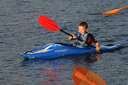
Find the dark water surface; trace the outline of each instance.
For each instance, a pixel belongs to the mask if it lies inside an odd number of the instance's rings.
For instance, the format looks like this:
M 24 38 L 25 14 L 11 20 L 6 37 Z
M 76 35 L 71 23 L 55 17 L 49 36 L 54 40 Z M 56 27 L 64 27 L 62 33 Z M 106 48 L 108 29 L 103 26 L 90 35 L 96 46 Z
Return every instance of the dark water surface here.
M 127 42 L 124 40 L 128 40 L 128 13 L 123 13 L 120 15 L 109 17 L 104 17 L 100 14 L 105 10 L 108 10 L 117 7 L 118 3 L 111 0 L 0 0 L 0 85 L 73 85 L 73 82 L 71 78 L 73 68 L 77 65 L 87 67 L 94 71 L 98 73 L 106 80 L 108 85 L 128 85 L 128 49 L 127 47 L 115 52 L 102 54 L 102 60 L 92 63 L 87 63 L 82 60 L 85 58 L 80 58 L 76 59 L 72 58 L 67 58 L 48 61 L 41 61 L 43 60 L 37 61 L 21 62 L 18 57 L 17 54 L 21 53 L 32 48 L 37 47 L 43 44 L 54 42 L 68 42 L 65 35 L 61 33 L 51 33 L 47 31 L 42 29 L 38 24 L 36 20 L 39 15 L 46 15 L 56 20 L 59 24 L 64 23 L 67 27 L 68 32 L 76 32 L 76 26 L 79 21 L 85 20 L 89 23 L 90 29 L 94 34 L 103 44 L 108 43 L 119 42 Z M 119 8 L 121 5 L 119 3 Z M 126 44 L 122 44 L 125 46 Z

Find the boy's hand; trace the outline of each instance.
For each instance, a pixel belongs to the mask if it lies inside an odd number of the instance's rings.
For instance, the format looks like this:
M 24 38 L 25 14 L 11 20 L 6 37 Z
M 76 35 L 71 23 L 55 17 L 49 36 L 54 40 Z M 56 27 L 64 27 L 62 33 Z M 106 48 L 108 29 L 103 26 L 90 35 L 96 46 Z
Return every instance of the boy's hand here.
M 96 52 L 100 53 L 101 48 L 97 47 L 96 50 Z
M 101 49 L 100 44 L 98 41 L 96 44 L 96 52 L 98 52 L 99 53 Z
M 71 37 L 70 35 L 68 39 L 71 40 L 78 38 L 76 37 L 73 33 Z

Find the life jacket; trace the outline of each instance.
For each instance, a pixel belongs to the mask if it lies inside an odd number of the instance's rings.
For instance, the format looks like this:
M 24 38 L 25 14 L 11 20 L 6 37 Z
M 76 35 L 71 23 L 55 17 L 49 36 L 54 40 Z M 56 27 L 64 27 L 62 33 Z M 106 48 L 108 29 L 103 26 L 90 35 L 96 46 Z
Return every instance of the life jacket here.
M 95 40 L 92 34 L 87 32 L 82 35 L 79 33 L 76 35 L 77 37 L 76 43 L 75 41 L 76 46 L 81 47 L 88 46 L 92 45 L 95 41 Z

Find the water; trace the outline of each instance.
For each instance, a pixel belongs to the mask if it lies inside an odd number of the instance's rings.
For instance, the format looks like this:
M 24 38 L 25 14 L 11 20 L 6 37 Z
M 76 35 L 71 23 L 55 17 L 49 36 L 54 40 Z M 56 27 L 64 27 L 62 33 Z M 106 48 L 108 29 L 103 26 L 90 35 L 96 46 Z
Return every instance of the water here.
M 21 62 L 18 57 L 17 54 L 21 53 L 32 48 L 37 47 L 43 44 L 54 42 L 69 42 L 66 38 L 68 37 L 61 33 L 51 33 L 46 30 L 42 29 L 38 24 L 36 20 L 39 15 L 46 15 L 57 21 L 59 24 L 64 23 L 67 27 L 68 32 L 74 32 L 77 30 L 76 28 L 79 21 L 86 20 L 89 24 L 89 30 L 94 33 L 97 38 L 102 42 L 102 44 L 115 42 L 128 40 L 128 14 L 124 13 L 120 15 L 109 17 L 104 17 L 100 14 L 105 10 L 115 8 L 113 4 L 111 4 L 111 0 L 95 0 L 97 1 L 91 0 L 51 0 L 1 0 L 0 3 L 0 85 L 73 85 L 73 82 L 71 78 L 72 72 L 75 66 L 79 65 L 90 68 L 90 70 L 94 71 L 98 73 L 106 80 L 108 85 L 128 85 L 128 56 L 127 47 L 115 52 L 102 54 L 102 60 L 92 63 L 84 62 L 83 58 L 73 59 L 75 58 L 67 58 L 55 60 L 47 61 L 42 60 L 38 61 Z M 117 7 L 116 3 L 115 7 Z M 126 45 L 128 44 L 123 44 Z

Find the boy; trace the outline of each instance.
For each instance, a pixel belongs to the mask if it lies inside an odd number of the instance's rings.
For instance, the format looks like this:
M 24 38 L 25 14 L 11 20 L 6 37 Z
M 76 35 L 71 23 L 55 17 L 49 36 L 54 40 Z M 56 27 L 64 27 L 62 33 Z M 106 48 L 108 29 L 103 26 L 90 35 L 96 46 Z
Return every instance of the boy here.
M 94 43 L 96 47 L 96 51 L 99 52 L 100 50 L 100 45 L 98 41 L 94 38 L 92 34 L 88 32 L 88 24 L 85 22 L 81 22 L 78 27 L 78 34 L 77 35 L 73 34 L 71 35 L 74 37 L 69 36 L 69 40 L 76 40 L 76 42 L 74 44 L 78 47 L 91 46 L 92 46 Z

